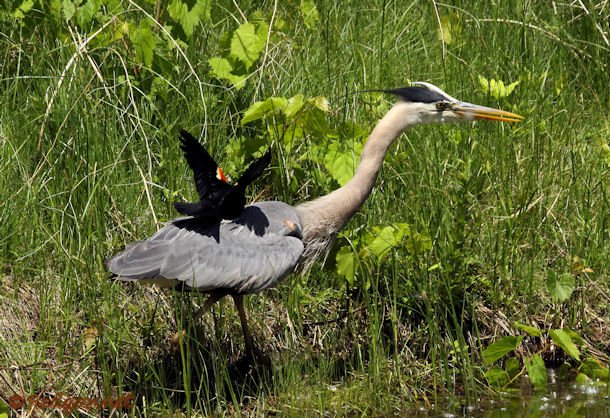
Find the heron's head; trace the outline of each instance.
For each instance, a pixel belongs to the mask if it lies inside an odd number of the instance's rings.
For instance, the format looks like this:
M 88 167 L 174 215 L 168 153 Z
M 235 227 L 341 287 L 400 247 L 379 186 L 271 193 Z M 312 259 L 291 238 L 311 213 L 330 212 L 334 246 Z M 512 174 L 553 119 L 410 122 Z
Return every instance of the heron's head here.
M 480 120 L 488 120 L 510 122 L 520 122 L 524 117 L 513 113 L 460 101 L 451 96 L 432 84 L 423 82 L 415 82 L 412 86 L 390 90 L 383 90 L 384 92 L 396 95 L 400 98 L 400 105 L 413 119 L 410 123 L 441 123 Z

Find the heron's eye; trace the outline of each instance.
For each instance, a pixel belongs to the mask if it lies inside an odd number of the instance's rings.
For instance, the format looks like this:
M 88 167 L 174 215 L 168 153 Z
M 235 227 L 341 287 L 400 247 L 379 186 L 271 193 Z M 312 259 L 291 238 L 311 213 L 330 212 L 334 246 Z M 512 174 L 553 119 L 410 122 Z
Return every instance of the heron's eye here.
M 447 110 L 450 106 L 450 103 L 445 101 L 440 101 L 435 103 L 436 109 L 439 111 L 443 111 Z

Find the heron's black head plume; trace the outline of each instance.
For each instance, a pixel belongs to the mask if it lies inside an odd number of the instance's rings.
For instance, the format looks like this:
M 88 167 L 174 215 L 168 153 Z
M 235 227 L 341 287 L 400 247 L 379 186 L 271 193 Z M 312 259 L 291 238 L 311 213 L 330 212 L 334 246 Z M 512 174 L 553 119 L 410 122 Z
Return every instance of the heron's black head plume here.
M 392 94 L 397 96 L 401 99 L 408 102 L 429 103 L 433 103 L 441 101 L 447 100 L 447 97 L 443 95 L 424 86 L 411 86 L 389 90 L 384 90 L 384 92 Z
M 445 94 L 437 87 L 428 83 L 418 82 L 413 84 L 415 85 L 400 88 L 392 89 L 364 90 L 364 92 L 381 92 L 396 95 L 402 100 L 407 102 L 426 103 L 433 103 L 443 101 L 451 101 L 455 99 Z

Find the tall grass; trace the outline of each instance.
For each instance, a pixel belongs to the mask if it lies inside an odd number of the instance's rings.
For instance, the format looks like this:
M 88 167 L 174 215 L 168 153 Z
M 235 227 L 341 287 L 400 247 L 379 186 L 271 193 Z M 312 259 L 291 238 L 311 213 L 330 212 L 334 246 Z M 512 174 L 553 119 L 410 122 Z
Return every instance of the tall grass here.
M 167 414 L 178 409 L 188 415 L 275 413 L 298 415 L 318 413 L 378 415 L 404 413 L 417 402 L 428 403 L 435 396 L 462 394 L 475 398 L 487 389 L 479 350 L 509 329 L 512 321 L 572 326 L 607 356 L 602 323 L 607 320 L 610 217 L 609 191 L 608 58 L 607 3 L 599 0 L 570 5 L 541 2 L 519 4 L 388 2 L 351 3 L 317 2 L 320 20 L 312 29 L 305 28 L 296 2 L 282 3 L 218 2 L 212 7 L 212 24 L 200 25 L 181 55 L 175 51 L 168 60 L 173 80 L 164 93 L 151 94 L 146 73 L 121 60 L 125 53 L 117 43 L 76 52 L 77 43 L 88 34 L 74 26 L 71 39 L 55 37 L 60 31 L 40 16 L 25 26 L 3 13 L 0 29 L 0 301 L 4 316 L 0 321 L 0 395 L 60 392 L 83 397 L 114 398 L 129 391 L 139 396 L 131 412 L 137 415 Z M 172 201 L 194 197 L 193 182 L 177 146 L 176 132 L 179 126 L 197 132 L 206 124 L 206 145 L 221 162 L 237 136 L 252 134 L 238 126 L 240 113 L 255 101 L 271 96 L 322 95 L 331 100 L 330 126 L 349 120 L 371 127 L 381 114 L 353 92 L 363 89 L 404 86 L 409 81 L 431 81 L 459 99 L 515 111 L 527 117 L 520 125 L 492 124 L 422 127 L 406 133 L 391 150 L 372 196 L 347 227 L 347 238 L 373 227 L 403 221 L 432 238 L 432 251 L 416 257 L 397 250 L 381 263 L 361 262 L 355 287 L 347 285 L 331 266 L 319 266 L 305 277 L 292 277 L 279 287 L 247 300 L 256 344 L 271 357 L 272 367 L 245 368 L 239 322 L 230 302 L 223 302 L 197 325 L 187 321 L 200 297 L 108 283 L 104 260 L 132 241 L 144 238 L 173 216 Z M 220 51 L 220 35 L 259 8 L 268 19 L 282 20 L 282 29 L 244 90 L 230 90 L 208 75 L 207 59 Z M 252 196 L 297 202 L 331 190 L 315 184 L 294 191 L 289 185 L 291 169 L 302 157 L 276 146 L 272 171 L 252 189 Z M 573 255 L 585 260 L 594 272 L 582 278 L 572 299 L 559 306 L 550 300 L 544 287 L 547 269 L 569 271 Z M 497 101 L 481 92 L 479 77 L 521 82 L 511 96 Z M 439 39 L 439 24 L 451 34 L 450 44 Z M 170 337 L 183 329 L 189 332 L 176 343 Z

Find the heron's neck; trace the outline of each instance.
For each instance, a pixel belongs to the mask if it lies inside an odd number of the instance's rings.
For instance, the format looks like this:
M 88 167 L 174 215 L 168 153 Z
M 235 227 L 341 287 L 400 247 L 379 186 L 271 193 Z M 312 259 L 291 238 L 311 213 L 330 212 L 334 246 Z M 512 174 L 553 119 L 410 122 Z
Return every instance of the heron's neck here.
M 417 123 L 416 115 L 406 110 L 407 103 L 399 102 L 383 117 L 374 129 L 366 143 L 362 152 L 360 162 L 353 177 L 348 183 L 329 194 L 309 202 L 298 205 L 296 209 L 300 216 L 304 229 L 317 229 L 316 226 L 326 229 L 328 234 L 332 234 L 338 232 L 365 202 L 372 190 L 386 154 L 390 146 L 407 127 Z

